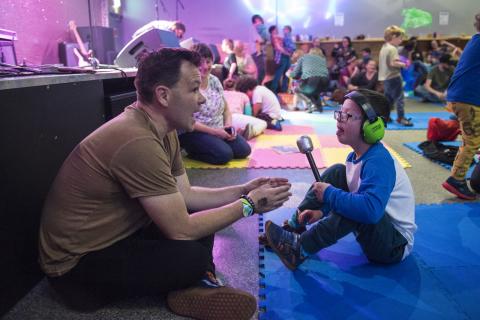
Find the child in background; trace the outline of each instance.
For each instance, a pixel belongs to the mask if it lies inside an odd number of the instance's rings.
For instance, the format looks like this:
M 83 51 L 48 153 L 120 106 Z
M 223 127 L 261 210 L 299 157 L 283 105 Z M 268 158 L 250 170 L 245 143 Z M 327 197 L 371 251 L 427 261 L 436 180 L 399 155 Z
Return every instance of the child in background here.
M 403 80 L 401 74 L 401 68 L 407 67 L 406 63 L 402 62 L 398 53 L 397 47 L 403 42 L 404 30 L 397 26 L 391 25 L 385 29 L 384 34 L 385 42 L 381 49 L 379 56 L 379 71 L 378 80 L 383 82 L 385 95 L 391 104 L 396 106 L 397 112 L 397 122 L 402 125 L 407 127 L 414 126 L 410 119 L 405 119 Z

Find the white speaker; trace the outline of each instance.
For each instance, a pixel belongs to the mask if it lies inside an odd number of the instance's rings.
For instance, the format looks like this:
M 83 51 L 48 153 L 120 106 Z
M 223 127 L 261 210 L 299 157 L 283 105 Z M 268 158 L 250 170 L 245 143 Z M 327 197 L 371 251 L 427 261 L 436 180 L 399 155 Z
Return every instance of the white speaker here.
M 157 29 L 152 29 L 129 41 L 119 53 L 115 59 L 115 64 L 121 67 L 137 67 L 138 61 L 142 54 L 154 51 L 164 47 L 179 47 L 179 42 L 174 32 Z

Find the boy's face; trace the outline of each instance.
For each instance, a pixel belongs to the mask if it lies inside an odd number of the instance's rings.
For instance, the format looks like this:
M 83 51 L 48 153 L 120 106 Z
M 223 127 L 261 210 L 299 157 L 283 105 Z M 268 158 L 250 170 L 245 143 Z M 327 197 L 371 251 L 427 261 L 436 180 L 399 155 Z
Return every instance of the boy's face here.
M 403 39 L 403 35 L 395 35 L 392 37 L 391 44 L 395 46 L 399 46 L 402 43 Z
M 336 133 L 338 141 L 343 144 L 352 146 L 352 147 L 357 145 L 364 140 L 361 135 L 361 128 L 363 124 L 363 119 L 362 112 L 360 108 L 354 101 L 350 99 L 346 99 L 343 104 L 339 113 L 339 117 L 337 117 L 337 129 Z

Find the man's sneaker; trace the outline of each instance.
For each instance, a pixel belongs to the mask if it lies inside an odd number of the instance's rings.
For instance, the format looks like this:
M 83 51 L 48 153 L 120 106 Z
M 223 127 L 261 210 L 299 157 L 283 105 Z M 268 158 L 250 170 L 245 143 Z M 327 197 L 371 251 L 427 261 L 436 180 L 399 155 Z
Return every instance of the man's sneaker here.
M 397 118 L 397 122 L 403 126 L 408 127 L 414 126 L 413 125 L 412 121 L 411 123 L 411 118 Z
M 307 230 L 305 226 L 300 226 L 299 228 L 295 228 L 289 225 L 288 220 L 285 220 L 282 227 L 284 230 L 295 233 L 300 235 Z M 263 245 L 268 248 L 271 248 L 268 242 L 267 235 L 264 233 L 259 236 L 259 244 L 262 245 Z
M 460 181 L 452 177 L 449 177 L 446 181 L 442 183 L 442 185 L 445 189 L 454 194 L 458 197 L 462 199 L 469 200 L 474 200 L 476 199 L 476 195 L 469 188 L 465 180 Z
M 265 223 L 265 233 L 267 237 L 268 242 L 270 246 L 279 257 L 284 264 L 291 270 L 295 270 L 299 265 L 305 261 L 306 257 L 302 256 L 301 252 L 300 235 L 284 230 L 283 228 L 275 224 L 270 220 Z
M 169 308 L 176 314 L 197 319 L 213 320 L 242 319 L 250 319 L 254 314 L 257 308 L 257 303 L 255 297 L 248 293 L 240 290 L 228 287 L 209 288 L 199 287 L 193 287 L 185 289 L 170 292 L 167 297 L 167 303 Z

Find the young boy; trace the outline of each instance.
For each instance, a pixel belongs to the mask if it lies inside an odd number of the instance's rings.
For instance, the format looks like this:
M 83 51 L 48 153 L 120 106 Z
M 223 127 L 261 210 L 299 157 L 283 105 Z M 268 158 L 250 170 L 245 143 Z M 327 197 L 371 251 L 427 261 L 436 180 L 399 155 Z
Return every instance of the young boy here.
M 393 106 L 395 104 L 397 111 L 397 122 L 404 126 L 413 126 L 413 124 L 410 120 L 405 118 L 404 109 L 404 101 L 403 80 L 400 72 L 402 67 L 407 67 L 405 63 L 400 61 L 400 59 L 397 48 L 403 42 L 404 30 L 397 26 L 393 25 L 385 28 L 384 35 L 385 43 L 382 47 L 379 56 L 379 71 L 378 80 L 383 82 L 385 95 Z
M 389 101 L 379 93 L 362 88 L 345 95 L 346 99 L 340 111 L 335 111 L 334 115 L 337 122 L 337 139 L 343 144 L 351 146 L 353 150 L 346 159 L 346 164 L 337 164 L 328 168 L 321 176 L 322 182 L 316 182 L 307 193 L 297 211 L 283 228 L 270 221 L 266 223 L 265 233 L 269 244 L 287 267 L 293 270 L 305 260 L 308 256 L 334 244 L 349 233 L 353 232 L 365 255 L 371 262 L 387 264 L 400 262 L 412 251 L 415 230 L 415 204 L 413 190 L 408 177 L 399 163 L 393 158 L 380 141 L 384 133 L 384 124 L 383 117 L 388 117 Z M 306 231 L 302 226 L 318 222 Z M 286 229 L 294 230 L 298 232 L 290 232 Z

